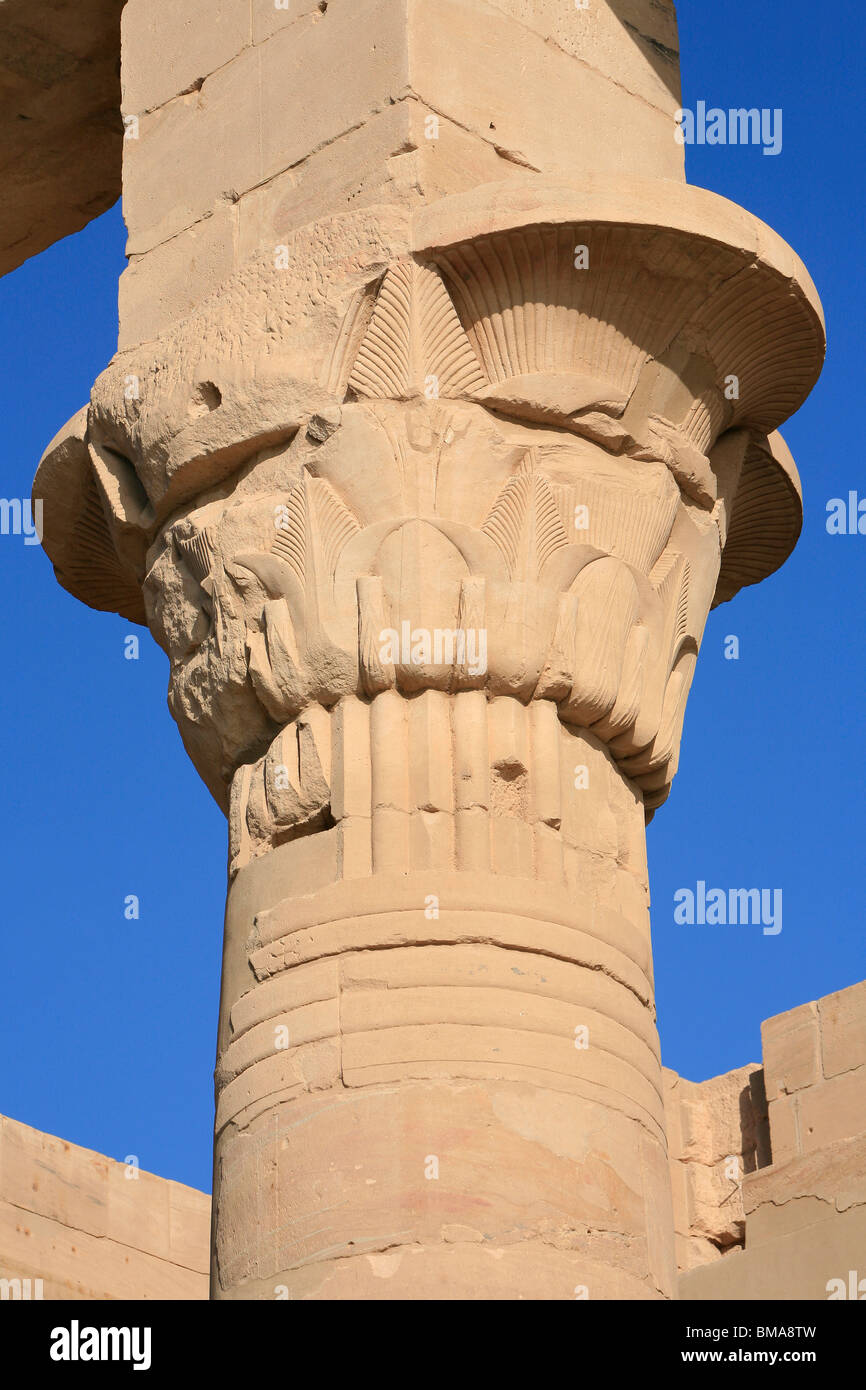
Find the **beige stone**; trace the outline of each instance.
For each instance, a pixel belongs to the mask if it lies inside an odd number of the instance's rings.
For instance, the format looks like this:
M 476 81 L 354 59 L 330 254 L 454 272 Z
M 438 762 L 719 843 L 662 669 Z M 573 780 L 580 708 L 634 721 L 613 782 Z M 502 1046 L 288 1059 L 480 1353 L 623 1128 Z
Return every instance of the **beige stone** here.
M 828 1079 L 858 1067 L 866 1067 L 866 981 L 828 996 L 819 1001 L 819 1011 L 823 1076 Z
M 799 1100 L 797 1096 L 791 1097 L 781 1096 L 768 1102 L 768 1112 L 772 1141 L 772 1150 L 774 1162 L 783 1163 L 796 1156 L 802 1154 L 799 1113 Z
M 250 14 L 252 29 L 252 39 L 254 43 L 261 43 L 279 30 L 317 13 L 325 13 L 331 0 L 281 0 L 279 9 L 273 0 L 250 0 Z
M 743 1190 L 745 1177 L 768 1160 L 765 1107 L 759 1068 L 750 1065 L 696 1085 L 665 1069 L 665 1103 L 679 1269 L 686 1269 L 715 1260 L 744 1244 L 746 1224 Z
M 792 1094 L 821 1080 L 821 1045 L 817 1007 L 810 1003 L 770 1019 L 762 1025 L 762 1038 L 767 1092 L 770 1100 L 774 1100 L 779 1096 Z
M 655 78 L 652 101 L 611 80 L 608 68 L 622 28 L 605 3 L 596 7 L 600 17 L 568 16 L 569 27 L 583 31 L 571 48 L 548 42 L 548 27 L 562 27 L 555 14 L 539 16 L 529 25 L 482 0 L 468 5 L 442 0 L 331 0 L 324 12 L 314 5 L 251 45 L 246 12 L 225 4 L 202 10 L 132 2 L 124 21 L 125 40 L 131 50 L 149 52 L 167 24 L 161 9 L 175 15 L 168 27 L 179 35 L 170 60 L 124 78 L 124 112 L 139 117 L 139 139 L 125 142 L 125 207 L 132 253 L 145 252 L 215 211 L 226 194 L 238 198 L 336 142 L 344 172 L 358 174 L 347 137 L 399 101 L 421 102 L 435 124 L 417 136 L 431 163 L 459 162 L 460 150 L 433 152 L 441 136 L 438 123 L 465 131 L 510 165 L 566 176 L 591 168 L 683 178 L 682 147 L 673 139 L 674 96 Z M 639 48 L 619 42 L 633 60 L 637 88 L 653 71 Z M 367 160 L 368 173 L 382 184 L 383 161 Z M 529 93 L 544 91 L 544 100 L 529 100 Z M 528 98 L 515 104 L 515 87 Z
M 866 1118 L 866 1067 L 859 1067 L 805 1091 L 799 1099 L 799 1128 L 803 1153 L 807 1154 L 828 1143 L 853 1137 L 862 1132 Z
M 748 1174 L 743 1183 L 743 1198 L 748 1230 L 748 1245 L 751 1250 L 777 1238 L 825 1221 L 836 1213 L 866 1205 L 866 1113 L 861 1118 L 861 1131 L 853 1139 L 835 1140 L 825 1137 L 818 1152 Z
M 633 94 L 628 85 L 649 86 L 646 61 L 636 48 L 623 43 L 609 4 L 596 5 L 597 13 L 586 26 L 584 16 L 553 5 L 535 9 L 529 24 L 510 13 L 518 6 L 499 4 L 467 6 L 453 0 L 415 0 L 409 5 L 410 77 L 414 93 L 457 123 L 489 140 L 516 162 L 548 174 L 573 175 L 577 168 L 651 174 L 662 178 L 683 179 L 682 148 L 670 140 L 672 114 L 679 104 L 665 86 L 653 83 L 652 103 Z M 635 61 L 623 84 L 613 84 L 608 73 L 614 45 Z M 551 43 L 551 31 L 558 34 L 567 25 L 574 49 Z M 515 90 L 525 99 L 514 100 Z
M 675 27 L 671 7 L 652 15 L 601 2 L 581 14 L 556 5 L 531 13 L 515 4 L 441 4 L 428 0 L 333 0 L 325 6 L 297 2 L 281 10 L 257 0 L 248 17 L 226 4 L 198 19 L 195 7 L 153 6 L 130 4 L 124 27 L 126 51 L 148 55 L 143 66 L 124 64 L 124 110 L 137 138 L 125 141 L 124 209 L 129 229 L 132 284 L 122 292 L 121 339 L 125 344 L 149 337 L 154 320 L 152 301 L 161 306 L 160 329 L 223 283 L 228 273 L 227 252 L 205 258 L 190 233 L 201 227 L 208 246 L 215 236 L 206 223 L 234 209 L 240 223 L 232 254 L 273 256 L 281 241 L 276 223 L 290 230 L 344 205 L 357 207 L 382 201 L 411 205 L 533 169 L 567 177 L 607 170 L 683 179 L 682 147 L 672 138 L 678 101 Z M 167 64 L 149 56 L 164 27 L 190 38 L 177 43 Z M 185 285 L 181 268 L 187 255 L 195 259 L 194 274 Z
M 61 238 L 76 231 L 116 202 L 121 190 L 121 161 L 124 130 L 119 110 L 120 92 L 118 69 L 122 0 L 10 0 L 4 0 L 0 30 L 0 148 L 2 152 L 4 195 L 0 218 L 0 276 Z
M 206 1299 L 211 1199 L 207 1195 L 40 1132 L 5 1117 L 0 1117 L 0 1280 L 11 1280 L 9 1297 L 17 1297 L 15 1281 L 30 1281 L 28 1296 L 49 1299 Z
M 122 104 L 124 112 L 140 116 L 161 106 L 175 97 L 194 88 L 227 64 L 252 42 L 252 7 L 232 0 L 190 0 L 182 5 L 173 0 L 126 0 L 123 10 L 121 35 L 123 49 L 141 54 L 144 61 L 137 65 L 123 64 Z
M 740 1091 L 739 1072 L 685 1090 L 680 1079 L 667 1073 L 666 1106 L 670 1144 L 680 1297 L 688 1299 L 860 1299 L 866 1292 L 866 1278 L 862 1274 L 863 1222 L 866 1193 L 866 1098 L 858 1042 L 864 990 L 862 983 L 769 1020 L 763 1025 L 767 1087 L 776 1087 L 769 1103 L 769 1137 L 763 1123 L 763 1071 L 750 1073 L 748 1098 Z M 706 1096 L 717 1124 L 731 1136 L 739 1125 L 746 1134 L 749 1100 L 756 1123 L 754 1152 L 744 1155 L 744 1173 L 733 1196 L 704 1183 L 697 1205 L 692 1150 L 708 1150 Z M 826 1018 L 838 1047 L 837 1058 L 853 1064 L 828 1080 L 821 1072 L 817 1025 Z M 737 1243 L 727 1246 L 722 1260 L 717 1235 L 708 1241 L 702 1232 L 723 1230 L 732 1201 L 740 1227 Z M 704 1225 L 688 1224 L 688 1217 L 698 1210 Z M 841 1046 L 845 1036 L 852 1042 L 846 1059 Z M 683 1124 L 690 1111 L 697 1116 L 697 1124 Z M 686 1141 L 689 1127 L 698 1142 Z
M 124 208 L 133 253 L 145 252 L 217 210 L 222 201 L 237 198 L 365 122 L 405 92 L 408 82 L 408 53 L 400 0 L 332 0 L 325 17 L 316 12 L 254 47 L 247 47 L 207 78 L 200 89 L 179 97 L 141 118 L 139 140 L 126 142 Z
M 864 1004 L 866 989 L 862 983 L 768 1020 L 762 1027 L 774 1163 L 815 1152 L 825 1144 L 854 1137 L 862 1131 L 866 1114 L 866 1066 L 864 1048 Z
M 850 1289 L 852 1267 L 855 1273 L 855 1290 L 862 1275 L 862 1251 L 866 1242 L 866 1209 L 860 1207 L 838 1215 L 826 1225 L 818 1224 L 787 1235 L 754 1250 L 736 1251 L 724 1259 L 683 1273 L 679 1281 L 679 1298 L 690 1301 L 772 1301 L 776 1302 L 827 1301 L 832 1293 L 838 1298 L 840 1288 Z M 862 1298 L 865 1284 L 857 1297 Z
M 576 5 L 563 5 L 557 0 L 492 0 L 493 5 L 604 76 L 652 105 L 668 111 L 672 96 L 678 99 L 680 89 L 679 48 L 674 0 L 657 0 L 648 6 L 641 0 L 608 0 L 581 9 Z

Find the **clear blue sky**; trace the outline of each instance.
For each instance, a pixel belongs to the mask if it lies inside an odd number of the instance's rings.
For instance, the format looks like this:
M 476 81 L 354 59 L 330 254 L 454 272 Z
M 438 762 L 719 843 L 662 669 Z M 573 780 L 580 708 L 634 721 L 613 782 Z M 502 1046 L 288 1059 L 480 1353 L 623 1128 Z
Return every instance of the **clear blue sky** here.
M 688 712 L 681 768 L 671 798 L 648 830 L 658 1003 L 664 1062 L 696 1081 L 760 1058 L 760 1020 L 864 978 L 864 717 L 866 537 L 827 535 L 826 500 L 856 490 L 866 498 L 866 465 L 858 437 L 864 373 L 862 89 L 866 24 L 861 7 L 788 0 L 679 0 L 685 104 L 783 108 L 784 150 L 772 159 L 756 148 L 689 148 L 688 179 L 737 201 L 777 229 L 804 258 L 823 297 L 831 338 L 823 381 L 784 432 L 804 479 L 807 519 L 799 548 L 780 574 L 711 614 Z M 167 660 L 144 631 L 139 662 L 123 660 L 126 621 L 92 612 L 61 591 L 41 550 L 0 537 L 4 676 L 0 745 L 3 772 L 0 967 L 0 1112 L 120 1159 L 134 1153 L 146 1169 L 207 1189 L 211 1179 L 212 1078 L 224 899 L 225 823 L 188 762 L 166 707 Z M 4 433 L 4 496 L 28 497 L 36 463 L 47 441 L 82 404 L 116 346 L 116 283 L 123 266 L 124 228 L 118 208 L 0 281 L 0 331 L 5 349 L 0 395 Z M 679 927 L 673 920 L 673 893 L 702 879 L 712 886 L 782 888 L 784 930 L 771 938 L 754 927 Z M 132 892 L 141 897 L 141 920 L 126 922 L 122 902 Z M 740 661 L 723 659 L 726 635 L 740 637 Z

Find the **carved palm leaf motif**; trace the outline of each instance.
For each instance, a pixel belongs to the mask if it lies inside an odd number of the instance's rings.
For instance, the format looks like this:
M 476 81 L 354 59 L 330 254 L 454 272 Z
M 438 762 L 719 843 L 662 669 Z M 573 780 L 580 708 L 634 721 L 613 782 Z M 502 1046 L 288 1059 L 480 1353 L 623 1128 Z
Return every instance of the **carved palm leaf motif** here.
M 466 396 L 487 384 L 452 302 L 438 272 L 409 258 L 400 261 L 385 274 L 371 318 L 349 377 L 349 386 L 359 397 L 404 400 L 420 394 L 432 399 L 442 396 Z
M 497 546 L 506 561 L 509 579 L 539 583 L 550 559 L 556 552 L 569 544 L 551 487 L 544 475 L 538 472 L 538 454 L 536 450 L 528 450 L 518 471 L 500 493 L 481 529 Z
M 652 306 L 629 289 L 641 266 L 629 252 L 628 236 L 613 228 L 593 237 L 594 275 L 581 277 L 572 261 L 580 227 L 531 229 L 488 237 L 435 255 L 435 265 L 408 256 L 389 268 L 374 295 L 362 295 L 348 312 L 329 371 L 349 393 L 345 410 L 366 411 L 384 486 L 367 491 L 368 513 L 361 523 L 340 494 L 355 465 L 336 434 L 322 455 L 326 477 L 305 468 L 286 501 L 284 518 L 268 554 L 238 557 L 261 581 L 268 596 L 260 631 L 250 641 L 250 671 L 271 716 L 292 717 L 310 699 L 335 698 L 344 687 L 370 699 L 390 689 L 455 691 L 485 684 L 491 693 L 556 703 L 562 723 L 593 731 L 656 803 L 671 777 L 699 633 L 701 594 L 693 602 L 689 556 L 674 541 L 683 494 L 707 514 L 714 505 L 704 447 L 719 425 L 717 392 L 700 391 L 679 426 L 650 410 L 640 431 L 625 409 L 646 369 L 668 384 L 678 361 L 667 324 L 687 320 L 696 308 L 696 287 L 659 253 Z M 558 447 L 547 438 L 526 448 L 474 523 L 453 510 L 453 485 L 458 443 L 476 438 L 486 448 L 478 409 L 568 432 Z M 384 635 L 419 623 L 419 630 L 484 631 L 489 638 L 489 668 L 479 677 L 455 651 L 447 668 L 385 649 Z M 574 434 L 589 440 L 599 456 L 575 453 Z M 314 667 L 331 671 L 330 682 L 316 695 Z M 445 411 L 436 404 L 448 399 L 462 402 Z
M 341 471 L 331 446 L 330 481 L 303 471 L 268 555 L 239 557 L 261 580 L 269 596 L 261 632 L 251 642 L 251 672 L 272 715 L 312 698 L 311 658 L 326 646 L 342 653 L 341 677 L 354 670 L 352 689 L 369 698 L 389 689 L 463 689 L 486 683 L 492 692 L 556 701 L 563 722 L 591 729 L 640 777 L 656 780 L 669 759 L 686 677 L 680 656 L 689 633 L 689 562 L 669 544 L 681 497 L 668 472 L 635 485 L 551 445 L 529 446 L 475 526 L 441 512 L 440 483 L 457 439 L 476 429 L 464 406 L 437 416 L 436 398 L 460 396 L 502 407 L 489 385 L 512 383 L 508 413 L 528 415 L 519 404 L 534 398 L 540 419 L 562 414 L 561 384 L 584 413 L 588 435 L 594 431 L 586 406 L 610 422 L 640 374 L 647 324 L 613 330 L 597 322 L 562 255 L 569 236 L 540 233 L 532 248 L 506 239 L 451 253 L 446 270 L 460 314 L 437 270 L 408 257 L 388 270 L 370 307 L 355 305 L 343 338 L 358 342 L 346 383 L 386 442 L 381 465 L 390 459 L 395 483 L 380 494 L 384 508 L 360 524 L 338 493 Z M 448 671 L 395 658 L 381 640 L 398 626 L 413 628 L 419 614 L 445 631 L 485 630 L 490 640 L 490 668 L 480 679 L 455 652 Z M 454 552 L 461 558 L 453 579 L 430 608 L 430 565 Z M 584 371 L 584 356 L 599 360 L 599 336 L 611 339 L 601 359 L 620 387 L 606 390 Z M 386 402 L 426 399 L 426 414 L 398 417 L 385 408 Z M 656 447 L 634 446 L 630 456 L 657 459 L 671 451 L 661 435 Z M 610 279 L 619 269 L 615 239 L 602 246 Z M 437 550 L 436 533 L 454 550 Z M 622 449 L 621 429 L 611 447 Z
M 175 544 L 182 559 L 202 588 L 210 578 L 215 556 L 215 551 L 212 533 L 206 528 L 186 537 L 176 534 L 174 538 Z

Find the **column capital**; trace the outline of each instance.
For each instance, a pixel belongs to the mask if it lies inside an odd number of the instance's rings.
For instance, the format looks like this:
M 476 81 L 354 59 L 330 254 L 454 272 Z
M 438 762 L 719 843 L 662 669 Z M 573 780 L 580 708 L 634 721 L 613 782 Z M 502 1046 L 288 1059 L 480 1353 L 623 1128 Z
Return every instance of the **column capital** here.
M 172 660 L 172 707 L 204 779 L 225 806 L 234 773 L 309 705 L 386 690 L 469 689 L 556 702 L 562 718 L 601 737 L 653 808 L 665 798 L 675 769 L 685 703 L 709 607 L 777 569 L 797 540 L 801 519 L 799 479 L 776 427 L 803 401 L 821 369 L 824 327 L 814 285 L 793 252 L 763 224 L 725 200 L 686 186 L 603 177 L 578 185 L 528 176 L 447 198 L 407 215 L 388 208 L 341 214 L 296 233 L 284 264 L 263 253 L 163 338 L 120 353 L 95 385 L 90 405 L 46 452 L 34 488 L 44 504 L 45 544 L 62 582 L 83 600 L 148 623 Z

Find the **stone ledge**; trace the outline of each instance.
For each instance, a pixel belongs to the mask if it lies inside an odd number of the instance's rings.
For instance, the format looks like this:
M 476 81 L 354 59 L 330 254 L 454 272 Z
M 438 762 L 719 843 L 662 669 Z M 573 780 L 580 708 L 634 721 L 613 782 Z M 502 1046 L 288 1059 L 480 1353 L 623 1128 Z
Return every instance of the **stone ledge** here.
M 0 275 L 6 274 L 59 239 L 77 231 L 108 208 L 120 197 L 123 129 L 120 113 L 120 16 L 124 0 L 86 0 L 82 5 L 66 0 L 4 0 L 0 30 L 0 141 L 4 194 L 0 217 Z

